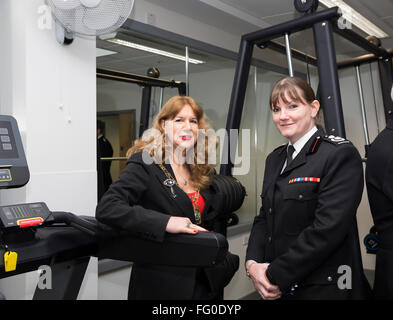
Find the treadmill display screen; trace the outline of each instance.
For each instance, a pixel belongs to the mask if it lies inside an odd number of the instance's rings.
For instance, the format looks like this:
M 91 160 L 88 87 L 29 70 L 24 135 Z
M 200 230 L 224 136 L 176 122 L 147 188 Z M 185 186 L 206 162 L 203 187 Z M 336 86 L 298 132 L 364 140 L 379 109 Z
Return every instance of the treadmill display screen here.
M 16 145 L 15 140 L 11 126 L 11 123 L 7 121 L 0 121 L 0 158 L 3 159 L 16 159 L 19 157 Z

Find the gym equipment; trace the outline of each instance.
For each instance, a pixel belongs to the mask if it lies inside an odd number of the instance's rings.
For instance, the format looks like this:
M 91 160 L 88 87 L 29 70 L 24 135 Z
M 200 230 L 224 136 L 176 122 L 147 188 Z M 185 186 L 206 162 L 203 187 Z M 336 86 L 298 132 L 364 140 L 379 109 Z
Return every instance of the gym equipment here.
M 328 9 L 308 14 L 296 19 L 243 35 L 241 39 L 240 46 L 230 102 L 226 127 L 227 131 L 240 128 L 241 119 L 254 45 L 263 48 L 269 48 L 286 54 L 289 47 L 272 41 L 277 38 L 311 28 L 313 29 L 316 53 L 316 57 L 312 57 L 294 49 L 290 49 L 291 55 L 298 59 L 318 66 L 320 99 L 323 110 L 326 130 L 328 135 L 346 137 L 342 108 L 341 96 L 338 79 L 337 69 L 352 65 L 355 61 L 344 61 L 337 64 L 333 39 L 333 32 L 341 36 L 371 53 L 368 57 L 353 58 L 357 61 L 378 61 L 380 71 L 386 118 L 390 117 L 393 112 L 393 102 L 391 98 L 391 90 L 393 82 L 393 74 L 392 63 L 393 49 L 387 50 L 378 46 L 349 29 L 340 29 L 336 22 L 340 16 L 338 7 Z M 231 175 L 235 150 L 230 150 L 225 155 L 220 168 L 220 174 Z M 309 1 L 300 0 L 294 2 L 298 5 L 305 4 L 309 5 Z M 236 142 L 225 141 L 227 146 L 235 146 Z M 233 139 L 228 133 L 228 140 Z
M 380 81 L 382 90 L 382 95 L 384 107 L 385 115 L 386 122 L 393 117 L 393 102 L 391 92 L 393 84 L 393 66 L 392 61 L 393 53 L 393 49 L 389 49 L 389 56 L 386 56 L 382 59 L 378 59 L 378 64 L 380 77 Z
M 213 232 L 194 235 L 181 234 L 175 235 L 167 234 L 163 242 L 155 242 L 139 238 L 126 232 L 112 229 L 97 222 L 93 217 L 77 216 L 69 212 L 51 211 L 44 202 L 0 206 L 0 251 L 4 258 L 0 260 L 0 278 L 37 270 L 44 266 L 51 268 L 52 286 L 50 290 L 37 286 L 33 299 L 76 299 L 78 294 L 91 256 L 106 258 L 163 265 L 184 266 L 211 266 L 222 261 L 225 257 L 228 250 L 228 243 L 224 236 Z M 15 188 L 25 185 L 28 180 L 28 168 L 16 121 L 12 116 L 0 116 L 0 172 L 6 171 L 0 188 Z
M 201 232 L 196 235 L 180 234 L 166 234 L 164 243 L 144 240 L 130 235 L 123 231 L 115 230 L 100 224 L 97 234 L 98 238 L 97 256 L 101 258 L 106 258 L 118 260 L 158 265 L 171 266 L 194 267 L 202 267 L 211 266 L 222 261 L 225 257 L 228 250 L 228 243 L 224 236 L 218 233 L 212 232 Z
M 356 71 L 356 75 L 357 83 L 359 94 L 360 103 L 362 119 L 363 126 L 365 139 L 366 144 L 365 145 L 365 156 L 367 159 L 367 156 L 370 144 L 370 140 L 369 138 L 367 120 L 365 106 L 363 92 L 361 77 L 359 65 L 355 67 Z
M 143 133 L 148 127 L 150 111 L 150 105 L 151 99 L 152 87 L 156 87 L 165 88 L 165 87 L 176 88 L 178 89 L 179 95 L 186 95 L 186 84 L 183 82 L 171 80 L 171 81 L 159 79 L 157 77 L 145 76 L 128 73 L 120 72 L 113 70 L 97 68 L 97 78 L 100 78 L 137 84 L 143 87 L 141 108 L 140 121 L 139 137 L 141 137 Z M 148 75 L 159 76 L 159 71 L 156 67 L 152 67 L 147 70 Z
M 335 59 L 334 46 L 331 32 L 332 28 L 330 21 L 339 17 L 338 8 L 332 8 L 326 10 L 303 16 L 303 17 L 248 34 L 243 35 L 241 40 L 230 103 L 226 127 L 227 131 L 231 129 L 239 129 L 240 124 L 252 55 L 254 45 L 260 45 L 289 33 L 293 33 L 301 31 L 308 28 L 314 28 L 314 37 L 316 44 L 316 50 L 318 54 L 318 67 L 321 77 L 320 81 L 322 106 L 324 104 L 324 117 L 326 126 L 329 134 L 345 136 L 338 82 L 337 69 L 335 63 Z M 230 150 L 227 154 L 227 159 L 223 159 L 219 174 L 231 175 L 233 165 L 232 161 L 235 150 Z M 225 145 L 236 145 L 236 143 L 229 142 Z
M 309 14 L 314 12 L 317 10 L 319 3 L 319 1 L 317 0 L 294 0 L 294 5 L 297 11 L 298 11 L 305 14 Z
M 294 75 L 292 61 L 291 49 L 290 45 L 289 34 L 287 33 L 285 33 L 285 39 L 286 47 L 287 59 L 289 74 L 289 76 L 293 77 Z
M 380 241 L 378 237 L 378 234 L 375 227 L 376 226 L 372 226 L 369 232 L 364 238 L 363 242 L 366 248 L 367 252 L 367 253 L 372 254 L 376 254 L 376 253 L 379 249 L 379 245 Z
M 154 78 L 158 78 L 160 77 L 160 73 L 159 69 L 155 67 L 152 67 L 147 70 L 147 76 Z
M 229 212 L 227 213 L 233 212 L 239 209 L 242 205 L 244 201 L 246 195 L 246 191 L 244 187 L 240 182 L 240 181 L 235 178 L 231 176 L 215 175 L 213 178 L 212 188 L 221 193 L 225 195 L 226 201 L 224 206 L 222 209 L 223 212 Z
M 218 193 L 223 194 L 225 198 L 225 202 L 223 206 L 219 211 L 227 213 L 227 227 L 237 225 L 239 221 L 239 219 L 235 212 L 237 210 L 241 207 L 244 201 L 246 194 L 247 196 L 245 187 L 241 184 L 239 180 L 231 176 L 219 175 L 214 175 L 212 185 L 213 189 Z
M 367 35 L 366 40 L 367 40 L 373 44 L 373 45 L 377 47 L 381 47 L 382 43 L 380 39 L 378 37 L 374 36 L 370 36 L 372 35 L 368 36 Z
M 22 205 L 24 204 L 6 206 L 0 207 L 0 219 L 4 228 L 10 230 L 16 228 L 22 228 L 29 227 L 42 224 L 45 220 L 46 221 L 51 214 L 45 203 L 31 203 L 31 204 Z
M 16 188 L 24 186 L 29 180 L 30 176 L 26 161 L 21 138 L 15 119 L 9 116 L 0 116 L 0 189 L 11 188 Z
M 34 296 L 35 299 L 47 298 L 56 299 L 71 299 L 76 298 L 89 260 L 95 249 L 96 241 L 92 235 L 94 232 L 93 225 L 82 219 L 69 213 L 57 212 L 50 212 L 45 203 L 40 202 L 4 206 L 0 207 L 0 251 L 2 255 L 0 262 L 0 278 L 8 277 L 13 275 L 36 270 L 43 265 L 50 265 L 53 273 L 53 290 L 42 291 L 37 289 Z M 0 116 L 0 155 L 1 189 L 16 188 L 24 186 L 29 181 L 29 171 L 21 139 L 16 120 L 10 116 Z M 82 232 L 68 226 L 73 226 L 84 231 Z
M 381 130 L 380 129 L 378 114 L 377 107 L 375 92 L 374 80 L 373 78 L 371 62 L 369 64 L 369 70 L 371 82 L 372 89 L 373 95 L 374 108 L 376 119 L 377 128 L 377 132 L 380 133 Z

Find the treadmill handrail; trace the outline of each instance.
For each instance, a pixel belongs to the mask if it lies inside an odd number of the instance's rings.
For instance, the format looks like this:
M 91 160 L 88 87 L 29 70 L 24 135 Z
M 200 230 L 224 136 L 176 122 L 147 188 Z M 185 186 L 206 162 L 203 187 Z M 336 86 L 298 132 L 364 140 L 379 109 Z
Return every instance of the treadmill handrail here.
M 197 266 L 201 267 L 211 266 L 223 261 L 228 250 L 228 244 L 227 239 L 223 235 L 213 232 L 208 233 L 202 232 L 196 235 L 167 233 L 164 242 L 159 242 L 144 238 L 130 233 L 125 230 L 117 230 L 105 225 L 100 224 L 94 217 L 77 216 L 69 212 L 55 211 L 51 213 L 51 218 L 45 222 L 46 226 L 56 223 L 62 223 L 93 236 L 98 242 L 97 251 L 94 255 L 100 258 L 108 258 L 117 260 L 138 262 L 159 265 L 186 266 Z M 195 250 L 202 254 L 195 256 Z M 188 246 L 194 246 L 194 250 L 190 250 Z M 184 254 L 179 254 L 178 250 L 182 250 Z
M 87 220 L 73 214 L 69 212 L 56 211 L 52 211 L 51 213 L 53 220 L 51 220 L 51 223 L 65 223 L 65 224 L 75 228 L 85 233 L 87 233 L 93 236 L 97 236 L 97 224 L 91 222 Z

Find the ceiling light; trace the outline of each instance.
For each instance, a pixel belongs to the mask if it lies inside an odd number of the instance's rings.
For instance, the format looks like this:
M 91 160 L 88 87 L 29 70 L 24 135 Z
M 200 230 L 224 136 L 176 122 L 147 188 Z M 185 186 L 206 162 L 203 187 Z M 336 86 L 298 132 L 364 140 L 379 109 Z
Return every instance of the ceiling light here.
M 186 61 L 186 57 L 184 56 L 165 51 L 153 48 L 138 44 L 123 40 L 119 39 L 108 39 L 110 40 L 106 40 L 106 41 L 131 48 L 140 50 L 160 55 L 180 60 L 182 61 Z M 191 63 L 196 64 L 202 64 L 206 62 L 199 60 L 190 58 L 187 60 Z
M 382 30 L 363 16 L 358 12 L 341 0 L 319 0 L 319 2 L 329 8 L 337 6 L 341 9 L 342 15 L 345 19 L 369 35 L 375 36 L 381 38 L 389 37 L 389 35 Z
M 108 50 L 100 48 L 96 48 L 96 57 L 100 57 L 110 55 L 117 54 L 118 52 Z

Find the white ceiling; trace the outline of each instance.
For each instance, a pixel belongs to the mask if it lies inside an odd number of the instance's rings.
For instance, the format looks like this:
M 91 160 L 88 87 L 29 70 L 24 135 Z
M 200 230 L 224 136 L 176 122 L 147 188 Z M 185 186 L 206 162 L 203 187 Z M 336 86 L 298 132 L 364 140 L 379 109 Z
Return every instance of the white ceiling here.
M 302 16 L 294 9 L 294 0 L 143 0 L 171 10 L 234 34 L 241 35 L 290 20 Z M 184 62 L 162 57 L 123 47 L 98 40 L 96 46 L 119 52 L 119 54 L 96 59 L 98 67 L 106 67 L 121 71 L 134 73 L 145 74 L 148 67 L 155 66 L 159 67 L 162 76 L 175 74 L 184 72 Z M 393 48 L 393 0 L 348 0 L 344 1 L 390 35 L 388 38 L 382 39 L 382 46 L 386 48 Z M 312 31 L 308 30 L 291 35 L 291 46 L 309 54 L 315 55 Z M 356 56 L 368 53 L 344 39 L 335 35 L 335 42 L 337 55 Z M 197 58 L 209 60 L 209 65 L 191 66 L 200 72 L 205 68 L 211 68 L 215 65 L 219 67 L 226 63 L 223 59 L 198 52 L 190 52 Z M 183 48 L 174 46 L 173 50 L 183 54 Z M 367 35 L 354 28 L 357 33 L 365 36 Z M 140 39 L 148 45 L 148 39 Z M 323 4 L 318 10 L 324 10 Z
M 181 13 L 199 20 L 207 24 L 211 24 L 230 32 L 243 34 L 284 22 L 302 16 L 294 9 L 294 0 L 145 0 Z M 393 47 L 393 0 L 346 0 L 344 1 L 372 22 L 384 30 L 390 37 L 382 40 L 385 47 Z M 321 3 L 318 10 L 326 9 Z M 363 32 L 358 32 L 364 36 L 366 36 Z M 234 18 L 239 20 L 234 23 Z
M 185 75 L 185 65 L 184 61 L 177 60 L 167 57 L 130 48 L 120 45 L 97 39 L 97 47 L 116 52 L 117 54 L 100 57 L 97 58 L 97 67 L 110 69 L 130 73 L 142 75 L 146 75 L 147 70 L 151 67 L 155 67 L 159 69 L 162 78 L 170 80 L 175 75 Z M 233 68 L 237 62 L 202 52 L 194 49 L 190 49 L 189 54 L 191 58 L 198 59 L 207 63 L 196 65 L 189 63 L 189 72 L 200 72 L 223 68 Z M 133 34 L 127 31 L 119 31 L 116 37 L 123 40 L 128 40 L 143 45 L 168 51 L 185 56 L 185 50 L 184 46 L 176 45 L 169 46 L 167 42 L 163 43 L 155 39 L 152 40 L 142 36 Z M 180 79 L 178 77 L 173 80 L 182 81 L 186 79 Z

